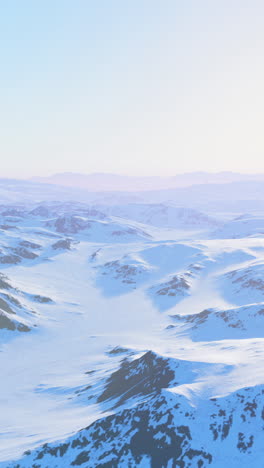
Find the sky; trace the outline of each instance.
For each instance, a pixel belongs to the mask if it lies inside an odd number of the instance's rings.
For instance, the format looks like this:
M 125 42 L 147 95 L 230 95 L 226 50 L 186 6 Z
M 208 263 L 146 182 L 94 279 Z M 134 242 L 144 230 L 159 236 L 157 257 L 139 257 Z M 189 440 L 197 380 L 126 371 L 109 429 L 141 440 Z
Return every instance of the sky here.
M 264 111 L 264 30 L 263 26 L 264 4 L 263 0 L 126 0 L 46 0 L 40 3 L 33 0 L 9 0 L 0 4 L 0 140 L 1 176 L 30 177 L 34 175 L 47 175 L 59 172 L 106 172 L 136 175 L 171 175 L 184 172 L 199 171 L 215 172 L 225 170 L 255 173 L 264 172 L 264 142 L 263 133 Z

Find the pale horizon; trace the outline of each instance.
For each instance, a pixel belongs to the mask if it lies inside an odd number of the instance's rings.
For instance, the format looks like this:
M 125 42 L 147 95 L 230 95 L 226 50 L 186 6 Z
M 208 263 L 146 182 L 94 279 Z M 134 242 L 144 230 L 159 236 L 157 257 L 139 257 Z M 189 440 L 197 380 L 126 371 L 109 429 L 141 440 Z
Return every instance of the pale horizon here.
M 33 180 L 34 179 L 50 178 L 58 176 L 68 175 L 77 176 L 112 176 L 136 178 L 167 178 L 178 177 L 188 175 L 198 175 L 198 174 L 211 176 L 218 175 L 237 175 L 253 177 L 255 176 L 258 177 L 264 176 L 264 168 L 262 172 L 246 171 L 238 170 L 240 171 L 224 170 L 217 171 L 209 170 L 193 170 L 181 172 L 173 172 L 161 174 L 150 173 L 146 174 L 131 172 L 130 173 L 122 172 L 93 171 L 89 172 L 67 171 L 52 172 L 52 171 L 40 173 L 34 173 L 24 174 L 13 172 L 1 174 L 1 179 Z

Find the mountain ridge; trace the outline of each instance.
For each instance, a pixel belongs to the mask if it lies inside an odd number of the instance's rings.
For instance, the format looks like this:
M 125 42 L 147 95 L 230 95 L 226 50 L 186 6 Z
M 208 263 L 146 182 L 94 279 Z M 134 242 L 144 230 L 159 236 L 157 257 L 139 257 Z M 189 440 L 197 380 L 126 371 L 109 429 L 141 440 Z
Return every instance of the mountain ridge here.
M 47 177 L 36 176 L 29 179 L 34 182 L 45 183 L 66 186 L 83 188 L 87 190 L 110 191 L 127 191 L 154 190 L 152 189 L 160 190 L 168 188 L 189 187 L 187 186 L 215 183 L 215 184 L 251 180 L 264 180 L 264 174 L 242 174 L 228 171 L 218 172 L 219 173 L 195 172 L 177 174 L 173 176 L 136 176 L 106 173 L 96 173 L 86 174 L 70 172 L 58 173 Z

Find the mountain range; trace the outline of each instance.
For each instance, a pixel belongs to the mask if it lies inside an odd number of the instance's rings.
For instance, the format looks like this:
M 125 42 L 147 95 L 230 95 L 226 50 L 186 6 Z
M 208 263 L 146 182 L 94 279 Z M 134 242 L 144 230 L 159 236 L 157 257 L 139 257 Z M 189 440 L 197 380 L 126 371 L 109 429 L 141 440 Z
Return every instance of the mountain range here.
M 223 468 L 263 468 L 264 375 L 264 200 L 263 181 L 242 181 L 216 185 L 206 184 L 167 190 L 128 192 L 89 192 L 83 189 L 34 182 L 1 179 L 0 184 L 0 352 L 1 379 L 0 394 L 0 468 L 125 468 L 130 467 L 153 468 Z
M 45 177 L 33 177 L 32 181 L 40 183 L 52 184 L 85 189 L 91 191 L 129 191 L 160 190 L 183 187 L 188 187 L 193 185 L 210 184 L 219 184 L 246 181 L 264 181 L 264 174 L 242 174 L 228 171 L 216 173 L 198 172 L 185 173 L 172 176 L 132 176 L 104 173 L 81 174 L 68 172 L 60 173 Z

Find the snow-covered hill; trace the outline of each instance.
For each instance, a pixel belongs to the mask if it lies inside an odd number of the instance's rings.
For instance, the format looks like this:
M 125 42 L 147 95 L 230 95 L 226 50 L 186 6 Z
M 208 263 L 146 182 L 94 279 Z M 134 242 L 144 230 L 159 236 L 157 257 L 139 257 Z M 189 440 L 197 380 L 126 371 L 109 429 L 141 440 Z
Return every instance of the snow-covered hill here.
M 106 221 L 73 215 L 61 217 L 52 220 L 48 220 L 45 224 L 46 227 L 54 229 L 56 232 L 68 235 L 81 233 L 87 237 L 90 241 L 97 242 L 109 242 L 110 238 L 114 243 L 117 238 L 117 242 L 131 242 L 139 240 L 143 238 L 151 238 L 151 235 L 138 226 L 132 225 L 126 222 L 118 220 L 110 220 Z
M 264 239 L 255 216 L 229 222 L 222 227 L 210 216 L 189 208 L 180 209 L 168 204 L 118 205 L 105 207 L 68 199 L 62 201 L 30 200 L 0 205 L 0 468 L 67 468 L 78 466 L 85 468 L 140 468 L 202 467 L 263 468 L 264 357 Z M 230 214 L 216 213 L 216 219 L 228 218 Z
M 38 315 L 35 310 L 35 304 L 54 304 L 51 298 L 37 294 L 32 294 L 24 291 L 14 286 L 8 277 L 1 273 L 0 276 L 0 338 L 7 340 L 10 338 L 14 338 L 14 332 L 27 332 L 32 331 L 33 327 L 37 327 L 40 321 Z
M 130 219 L 138 222 L 164 228 L 191 229 L 215 229 L 220 224 L 217 220 L 198 211 L 190 208 L 178 207 L 168 204 L 163 203 L 157 204 L 144 204 L 136 203 L 138 204 L 120 205 L 119 206 L 99 205 L 97 208 L 105 213 L 109 215 Z
M 177 332 L 182 332 L 189 336 L 196 341 L 209 341 L 229 339 L 254 338 L 262 338 L 264 325 L 264 303 L 259 303 L 227 310 L 209 309 L 190 315 L 176 315 L 172 316 L 174 320 L 175 325 L 169 325 L 167 329 L 177 329 Z
M 246 214 L 238 217 L 232 220 L 225 224 L 220 228 L 213 233 L 213 237 L 218 238 L 225 238 L 230 239 L 234 238 L 255 237 L 263 237 L 264 233 L 264 216 L 255 216 Z
M 256 303 L 263 301 L 264 297 L 264 263 L 252 262 L 243 267 L 238 268 L 230 271 L 222 276 L 222 282 L 224 289 L 224 293 L 226 297 L 238 304 Z
M 201 401 L 197 407 L 191 406 L 185 396 L 177 394 L 170 390 L 163 390 L 155 395 L 150 400 L 135 407 L 101 419 L 60 444 L 46 444 L 36 451 L 27 451 L 18 464 L 7 464 L 6 468 L 47 468 L 56 468 L 76 466 L 125 468 L 129 466 L 152 467 L 172 466 L 193 467 L 211 467 L 222 468 L 228 459 L 228 466 L 246 468 L 250 466 L 260 467 L 263 454 L 263 398 L 264 390 L 262 386 L 254 388 L 245 388 L 224 398 L 214 398 L 209 400 L 206 405 Z

